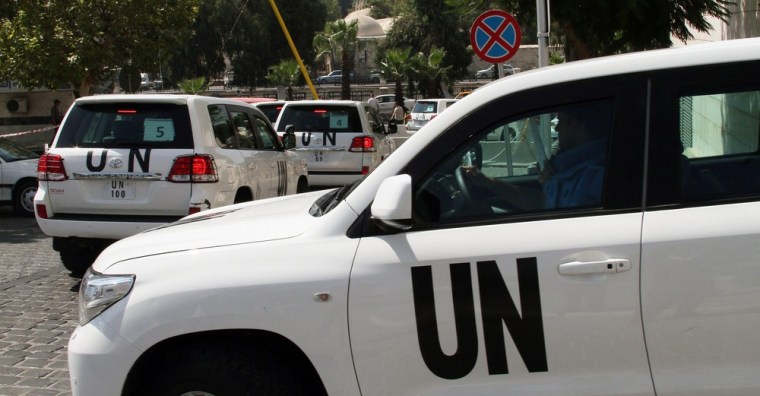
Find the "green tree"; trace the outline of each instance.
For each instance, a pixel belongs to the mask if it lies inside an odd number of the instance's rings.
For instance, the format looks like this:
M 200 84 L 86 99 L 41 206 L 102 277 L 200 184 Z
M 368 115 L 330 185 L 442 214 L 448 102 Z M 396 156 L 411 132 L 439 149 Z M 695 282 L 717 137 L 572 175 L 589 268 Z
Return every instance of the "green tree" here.
M 399 48 L 410 47 L 413 53 L 421 53 L 430 54 L 433 47 L 441 48 L 446 52 L 441 64 L 450 67 L 450 75 L 452 79 L 460 79 L 466 76 L 468 66 L 472 60 L 472 52 L 469 48 L 469 21 L 465 21 L 454 7 L 447 5 L 444 0 L 409 0 L 407 7 L 401 9 L 401 13 L 395 21 L 387 35 L 382 51 L 386 48 Z
M 448 82 L 448 74 L 452 66 L 444 66 L 443 61 L 445 54 L 445 50 L 435 47 L 431 48 L 430 52 L 427 56 L 420 52 L 410 59 L 419 82 L 418 87 L 423 97 L 428 98 L 443 97 L 444 92 L 442 90 L 441 83 Z
M 86 0 L 29 1 L 12 0 L 13 5 L 2 8 L 4 15 L 0 17 L 0 76 L 16 80 L 28 88 L 46 87 L 54 89 L 70 83 L 76 96 L 88 95 L 94 83 L 99 79 L 111 74 L 114 68 L 130 65 L 148 73 L 158 68 L 157 55 L 169 48 L 175 47 L 185 40 L 198 10 L 199 0 L 138 0 L 132 1 Z
M 574 1 L 553 1 L 550 8 L 552 25 L 560 27 L 560 33 L 565 39 L 565 53 L 568 60 L 581 59 L 626 52 L 668 47 L 672 46 L 672 37 L 684 41 L 693 37 L 690 27 L 700 32 L 707 32 L 712 28 L 707 19 L 708 15 L 725 20 L 729 14 L 727 6 L 732 3 L 728 0 L 643 0 L 631 1 L 609 0 L 576 0 Z M 520 24 L 527 23 L 535 24 L 536 16 L 536 0 L 444 0 L 451 6 L 462 12 L 473 9 L 484 9 L 492 6 L 507 10 L 517 17 Z
M 392 80 L 396 83 L 394 85 L 395 101 L 403 104 L 403 88 L 402 81 L 413 72 L 411 57 L 411 48 L 400 49 L 392 48 L 385 51 L 385 57 L 378 62 L 381 74 L 388 80 Z
M 292 59 L 287 59 L 282 61 L 278 64 L 269 68 L 269 73 L 264 77 L 273 85 L 286 87 L 287 95 L 287 100 L 291 101 L 294 100 L 293 95 L 293 87 L 297 82 L 301 73 L 300 72 L 299 67 L 296 61 Z
M 341 59 L 342 80 L 341 89 L 341 98 L 346 100 L 351 98 L 350 84 L 351 82 L 351 75 L 354 70 L 353 59 L 357 47 L 358 21 L 354 20 L 348 23 L 342 19 L 338 19 L 325 25 L 324 31 L 318 34 L 314 38 L 313 43 L 317 53 L 317 59 L 322 59 L 328 56 L 334 59 L 338 58 Z

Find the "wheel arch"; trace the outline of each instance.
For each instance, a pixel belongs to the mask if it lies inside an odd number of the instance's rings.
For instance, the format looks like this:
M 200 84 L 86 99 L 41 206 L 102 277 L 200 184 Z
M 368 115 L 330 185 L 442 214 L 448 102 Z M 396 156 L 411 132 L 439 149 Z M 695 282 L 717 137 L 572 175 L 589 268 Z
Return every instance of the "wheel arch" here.
M 237 329 L 227 329 L 179 335 L 162 341 L 152 346 L 141 355 L 128 373 L 122 395 L 132 395 L 148 372 L 155 369 L 155 364 L 161 361 L 161 357 L 165 355 L 167 351 L 179 348 L 188 348 L 194 345 L 223 342 L 228 343 L 233 343 L 241 349 L 252 351 L 252 356 L 262 347 L 269 351 L 276 352 L 278 357 L 297 372 L 303 374 L 303 379 L 308 382 L 313 390 L 312 395 L 327 395 L 324 384 L 311 361 L 298 346 L 286 337 L 272 332 L 261 330 Z
M 252 201 L 254 198 L 253 190 L 248 186 L 242 186 L 237 189 L 233 203 L 238 203 Z

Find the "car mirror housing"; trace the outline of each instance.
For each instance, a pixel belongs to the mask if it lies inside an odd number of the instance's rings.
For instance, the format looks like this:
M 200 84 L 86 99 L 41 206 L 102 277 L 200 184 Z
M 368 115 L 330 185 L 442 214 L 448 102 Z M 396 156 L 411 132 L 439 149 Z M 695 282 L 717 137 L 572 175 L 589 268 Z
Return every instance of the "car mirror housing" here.
M 383 181 L 378 189 L 371 207 L 371 213 L 374 220 L 380 222 L 382 226 L 398 230 L 405 230 L 410 228 L 412 223 L 412 194 L 411 177 L 405 173 L 387 178 Z
M 285 129 L 285 133 L 283 137 L 283 142 L 285 149 L 291 149 L 295 147 L 296 147 L 295 127 L 292 125 L 287 125 Z

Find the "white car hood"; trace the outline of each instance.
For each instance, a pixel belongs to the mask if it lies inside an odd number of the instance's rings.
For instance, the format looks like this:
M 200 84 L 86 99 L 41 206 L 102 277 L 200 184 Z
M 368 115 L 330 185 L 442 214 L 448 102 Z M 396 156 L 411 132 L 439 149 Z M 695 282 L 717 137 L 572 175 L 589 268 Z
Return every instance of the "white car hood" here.
M 309 210 L 316 199 L 328 191 L 317 191 L 310 193 L 293 195 L 223 207 L 186 217 L 176 222 L 140 233 L 117 242 L 110 246 L 101 254 L 93 265 L 93 269 L 101 272 L 118 262 L 134 258 L 179 251 L 290 238 L 301 234 L 310 228 L 318 218 L 309 214 Z

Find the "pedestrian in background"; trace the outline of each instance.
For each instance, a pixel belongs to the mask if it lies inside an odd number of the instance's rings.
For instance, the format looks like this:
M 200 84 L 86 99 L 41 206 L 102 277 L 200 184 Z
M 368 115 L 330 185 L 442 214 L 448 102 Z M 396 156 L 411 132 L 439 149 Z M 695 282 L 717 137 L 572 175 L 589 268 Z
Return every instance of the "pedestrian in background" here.
M 63 114 L 61 110 L 60 109 L 60 100 L 56 99 L 55 98 L 53 106 L 51 108 L 51 121 L 53 125 L 57 126 L 61 124 L 63 118 Z

